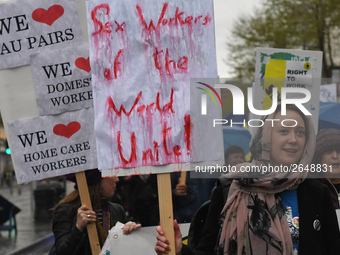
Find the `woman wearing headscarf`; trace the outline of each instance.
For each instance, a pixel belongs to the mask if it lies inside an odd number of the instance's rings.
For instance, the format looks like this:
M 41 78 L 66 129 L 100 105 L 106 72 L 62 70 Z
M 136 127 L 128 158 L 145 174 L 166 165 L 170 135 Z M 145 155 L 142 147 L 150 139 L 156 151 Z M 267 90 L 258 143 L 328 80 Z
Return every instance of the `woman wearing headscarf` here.
M 53 209 L 53 223 L 52 227 L 55 239 L 55 251 L 57 255 L 91 255 L 92 253 L 86 228 L 88 223 L 95 223 L 100 244 L 102 247 L 107 237 L 108 232 L 118 221 L 122 223 L 126 223 L 126 215 L 123 207 L 119 204 L 109 202 L 109 198 L 113 196 L 116 188 L 116 184 L 119 180 L 118 177 L 114 177 L 102 178 L 99 169 L 92 169 L 85 172 L 90 197 L 93 209 L 91 210 L 89 206 L 81 203 L 77 184 L 75 184 L 74 190 L 63 198 Z M 133 222 L 127 222 L 124 227 L 123 233 L 128 234 L 133 230 L 142 226 Z M 75 174 L 69 174 L 66 178 L 71 181 L 76 183 L 76 179 Z
M 272 255 L 281 254 L 340 254 L 340 240 L 339 229 L 328 188 L 315 179 L 306 179 L 315 148 L 315 134 L 311 118 L 305 115 L 295 107 L 287 107 L 286 115 L 282 115 L 280 105 L 274 113 L 263 118 L 263 124 L 254 135 L 250 145 L 253 158 L 252 162 L 238 165 L 235 173 L 228 174 L 227 177 L 234 179 L 229 188 L 226 202 L 223 198 L 223 191 L 220 185 L 215 189 L 200 242 L 197 248 L 193 250 L 179 242 L 181 235 L 177 222 L 174 223 L 176 244 L 176 254 L 247 254 L 268 254 Z M 157 227 L 158 235 L 155 250 L 158 254 L 166 253 L 170 249 L 168 240 L 164 236 L 161 228 Z M 258 173 L 241 173 L 246 169 L 258 170 Z M 276 171 L 270 172 L 270 167 Z

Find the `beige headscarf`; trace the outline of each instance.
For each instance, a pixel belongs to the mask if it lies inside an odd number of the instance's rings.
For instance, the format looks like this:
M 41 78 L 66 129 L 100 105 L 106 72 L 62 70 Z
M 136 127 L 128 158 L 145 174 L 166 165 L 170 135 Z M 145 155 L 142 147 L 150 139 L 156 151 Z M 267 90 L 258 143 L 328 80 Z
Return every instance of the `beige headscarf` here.
M 219 244 L 224 253 L 231 255 L 236 254 L 240 255 L 247 254 L 268 254 L 272 255 L 281 254 L 293 254 L 293 246 L 287 220 L 279 193 L 285 190 L 296 188 L 306 177 L 308 173 L 304 172 L 290 173 L 279 172 L 264 175 L 250 176 L 253 178 L 245 178 L 236 173 L 226 175 L 231 178 L 239 178 L 232 182 L 228 195 L 227 201 L 222 211 L 222 217 L 225 218 L 222 224 L 222 229 Z M 250 144 L 252 153 L 254 160 L 250 163 L 238 164 L 237 169 L 247 165 L 252 166 L 268 165 L 270 162 L 270 151 L 272 128 L 272 121 L 265 121 L 263 127 L 258 129 Z M 312 159 L 315 147 L 315 133 L 311 117 L 307 116 L 304 118 L 306 127 L 306 142 L 304 154 L 298 163 L 304 166 L 309 165 Z M 263 119 L 274 119 L 275 112 Z

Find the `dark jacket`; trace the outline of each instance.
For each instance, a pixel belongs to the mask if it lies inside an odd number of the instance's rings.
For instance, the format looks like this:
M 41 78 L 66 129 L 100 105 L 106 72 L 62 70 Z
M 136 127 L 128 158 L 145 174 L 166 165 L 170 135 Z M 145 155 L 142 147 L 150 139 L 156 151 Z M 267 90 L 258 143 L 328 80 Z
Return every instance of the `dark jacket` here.
M 171 177 L 172 191 L 173 201 L 174 217 L 178 223 L 182 223 L 191 222 L 193 216 L 199 207 L 203 204 L 210 199 L 216 180 L 212 178 L 191 178 L 190 173 L 191 172 L 187 172 L 186 182 L 187 188 L 187 195 L 183 196 L 175 196 L 175 189 L 177 184 L 178 184 L 181 173 L 178 172 L 171 173 Z
M 300 227 L 299 251 L 299 255 L 336 255 L 340 254 L 340 237 L 337 219 L 330 194 L 327 187 L 315 179 L 306 179 L 298 188 L 299 223 Z M 187 246 L 183 246 L 182 255 L 192 254 L 199 255 L 209 255 L 214 254 L 214 249 L 218 241 L 219 223 L 220 213 L 225 205 L 222 187 L 220 184 L 215 190 L 212 196 L 210 207 L 200 243 L 194 252 Z M 320 222 L 320 229 L 318 226 L 317 222 Z
M 142 176 L 137 175 L 131 177 L 130 182 L 130 196 L 129 194 L 130 202 L 131 214 L 136 222 L 140 223 L 143 227 L 148 226 L 155 226 L 159 224 L 159 210 L 158 199 L 157 178 L 157 174 L 144 175 L 148 178 L 143 181 Z
M 335 186 L 336 185 L 334 185 L 327 179 L 320 179 L 321 183 L 325 184 L 328 188 L 330 192 L 333 202 L 335 209 L 340 209 L 339 199 L 339 195 L 337 190 Z
M 74 219 L 77 215 L 77 208 L 73 208 L 71 204 L 67 203 L 62 204 L 55 210 L 53 218 L 53 225 L 52 227 L 55 239 L 55 246 L 57 255 L 90 255 L 92 254 L 88 236 L 86 229 L 82 233 L 75 225 Z M 126 217 L 123 207 L 119 204 L 109 203 L 110 211 L 110 228 L 112 228 L 116 223 L 118 221 L 125 223 Z

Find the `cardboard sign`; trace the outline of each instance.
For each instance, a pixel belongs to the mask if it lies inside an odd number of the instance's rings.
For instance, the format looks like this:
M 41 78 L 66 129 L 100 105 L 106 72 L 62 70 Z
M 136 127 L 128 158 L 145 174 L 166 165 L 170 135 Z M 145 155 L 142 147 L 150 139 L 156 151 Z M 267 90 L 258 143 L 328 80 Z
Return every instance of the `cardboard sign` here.
M 11 150 L 16 168 L 16 175 L 18 184 L 35 180 L 39 180 L 71 173 L 97 168 L 96 149 L 93 126 L 93 108 L 76 111 L 62 114 L 55 116 L 48 116 L 19 120 L 8 123 Z
M 264 82 L 264 90 L 269 93 L 265 93 L 263 100 L 263 109 L 268 109 L 272 104 L 272 95 L 270 92 L 274 85 L 278 89 L 278 93 L 281 94 L 281 87 L 308 88 L 310 91 L 312 87 L 312 73 L 309 66 L 308 61 L 298 62 L 294 61 L 275 59 L 269 59 L 269 63 L 265 65 Z M 296 94 L 291 96 L 297 96 Z
M 52 1 L 42 0 L 23 0 L 0 3 L 0 70 L 30 64 L 30 55 L 36 53 L 40 52 L 47 48 L 52 49 L 65 47 L 76 44 L 82 41 L 82 38 L 77 8 L 74 0 L 56 0 Z
M 191 156 L 191 136 L 193 129 L 190 113 L 190 78 L 217 77 L 217 71 L 213 14 L 213 2 L 204 0 L 186 1 L 173 0 L 165 2 L 154 0 L 141 3 L 137 0 L 112 2 L 108 3 L 98 0 L 87 2 L 87 11 L 90 46 L 90 58 L 91 62 L 95 112 L 95 129 L 97 142 L 98 168 L 103 169 L 117 169 L 116 174 L 125 176 L 127 172 L 117 170 L 123 168 L 164 165 L 173 163 L 177 164 L 194 160 Z
M 318 129 L 319 101 L 322 65 L 322 52 L 318 51 L 292 50 L 290 49 L 257 48 L 256 53 L 255 78 L 255 82 L 253 85 L 253 100 L 255 109 L 268 109 L 272 104 L 273 88 L 276 87 L 278 91 L 279 97 L 278 101 L 280 100 L 281 88 L 286 87 L 308 89 L 311 93 L 311 98 L 308 103 L 304 103 L 304 107 L 312 114 L 313 123 L 316 131 Z M 301 94 L 287 93 L 287 98 L 292 99 L 297 98 L 301 98 Z
M 131 255 L 148 254 L 154 254 L 155 241 L 157 233 L 154 226 L 150 227 L 143 227 L 139 229 L 133 231 L 128 235 L 123 234 L 122 231 L 124 224 L 117 222 L 115 226 L 111 229 L 99 255 L 127 254 Z M 183 238 L 188 235 L 190 224 L 188 223 L 183 223 L 179 225 Z M 135 245 L 131 245 L 132 242 Z
M 61 50 L 47 51 L 33 56 L 31 66 L 34 82 L 37 102 L 40 115 L 56 114 L 68 111 L 76 110 L 93 106 L 93 102 L 91 76 L 91 69 L 89 60 L 88 45 L 84 44 L 73 47 L 71 47 Z

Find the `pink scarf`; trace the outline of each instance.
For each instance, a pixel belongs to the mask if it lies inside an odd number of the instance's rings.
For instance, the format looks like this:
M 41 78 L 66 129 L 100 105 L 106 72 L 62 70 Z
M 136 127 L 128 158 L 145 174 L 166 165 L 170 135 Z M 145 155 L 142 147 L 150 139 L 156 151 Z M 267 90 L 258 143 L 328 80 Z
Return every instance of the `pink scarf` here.
M 267 254 L 272 255 L 281 254 L 293 254 L 293 246 L 286 216 L 281 201 L 280 196 L 276 194 L 288 189 L 296 189 L 301 182 L 306 178 L 308 172 L 294 173 L 284 173 L 280 172 L 263 175 L 250 178 L 232 173 L 227 175 L 229 178 L 244 178 L 233 181 L 230 188 L 227 201 L 221 213 L 224 218 L 222 225 L 222 230 L 219 243 L 223 249 L 225 254 L 233 255 L 254 254 Z M 254 166 L 267 165 L 270 161 L 271 128 L 271 122 L 267 121 L 264 125 L 253 138 L 250 145 L 257 143 L 258 151 L 257 160 L 236 166 L 239 170 L 242 166 Z M 305 166 L 311 163 L 315 147 L 315 133 L 311 118 L 307 117 L 306 126 L 308 133 L 306 140 L 305 152 L 299 163 Z M 267 118 L 273 119 L 274 113 Z

